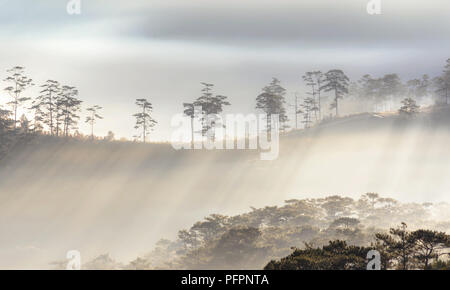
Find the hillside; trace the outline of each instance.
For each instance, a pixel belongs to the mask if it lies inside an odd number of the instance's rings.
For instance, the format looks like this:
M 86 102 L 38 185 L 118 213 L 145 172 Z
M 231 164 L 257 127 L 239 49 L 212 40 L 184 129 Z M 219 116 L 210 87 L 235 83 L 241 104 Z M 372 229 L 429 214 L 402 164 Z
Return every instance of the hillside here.
M 160 238 L 165 237 L 175 240 L 178 230 L 189 227 L 201 218 L 214 213 L 231 216 L 247 212 L 249 207 L 282 206 L 285 199 L 323 198 L 336 194 L 356 199 L 364 192 L 376 192 L 404 203 L 415 203 L 449 201 L 450 182 L 445 173 L 450 169 L 449 134 L 449 108 L 441 108 L 421 113 L 416 119 L 406 119 L 396 115 L 359 114 L 328 121 L 308 130 L 294 131 L 281 138 L 279 159 L 272 161 L 260 161 L 258 152 L 249 150 L 211 151 L 176 151 L 168 144 L 151 144 L 145 145 L 128 142 L 93 142 L 59 139 L 43 136 L 33 139 L 26 145 L 19 145 L 3 159 L 0 171 L 0 229 L 2 241 L 0 252 L 0 267 L 24 267 L 31 268 L 50 267 L 49 262 L 63 259 L 68 249 L 78 249 L 87 260 L 103 253 L 110 253 L 115 259 L 124 263 L 145 255 Z M 395 226 L 401 219 L 387 219 L 383 227 Z M 293 245 L 286 245 L 278 256 L 287 254 L 286 249 Z M 363 221 L 364 226 L 371 227 L 370 223 Z

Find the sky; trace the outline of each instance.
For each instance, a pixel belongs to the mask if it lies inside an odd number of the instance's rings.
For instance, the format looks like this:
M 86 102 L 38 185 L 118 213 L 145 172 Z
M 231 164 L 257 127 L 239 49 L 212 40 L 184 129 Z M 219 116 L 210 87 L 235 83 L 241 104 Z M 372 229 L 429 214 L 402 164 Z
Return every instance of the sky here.
M 171 117 L 183 110 L 182 103 L 194 100 L 200 95 L 201 82 L 215 83 L 215 93 L 228 96 L 232 105 L 225 109 L 226 113 L 255 113 L 255 98 L 272 77 L 278 77 L 287 91 L 286 99 L 292 103 L 294 92 L 306 92 L 300 77 L 307 71 L 340 68 L 354 81 L 367 73 L 378 76 L 388 73 L 398 73 L 405 80 L 418 77 L 425 73 L 434 76 L 439 74 L 449 54 L 450 40 L 450 2 L 446 0 L 381 0 L 381 15 L 369 15 L 366 10 L 367 0 L 163 0 L 122 1 L 116 0 L 81 0 L 81 15 L 69 15 L 66 10 L 67 0 L 0 0 L 0 79 L 6 78 L 6 69 L 17 65 L 24 66 L 28 74 L 38 86 L 48 79 L 58 80 L 62 84 L 73 85 L 79 89 L 84 108 L 97 104 L 103 107 L 104 119 L 96 125 L 95 133 L 103 137 L 110 129 L 118 137 L 130 138 L 135 135 L 133 114 L 136 110 L 134 99 L 146 98 L 154 104 L 154 118 L 159 122 L 149 139 L 156 141 L 168 140 L 174 128 L 170 128 Z M 87 113 L 83 111 L 80 129 L 89 134 L 89 128 L 83 121 Z M 7 103 L 7 94 L 0 92 L 0 104 Z M 37 85 L 27 93 L 34 98 L 38 93 Z

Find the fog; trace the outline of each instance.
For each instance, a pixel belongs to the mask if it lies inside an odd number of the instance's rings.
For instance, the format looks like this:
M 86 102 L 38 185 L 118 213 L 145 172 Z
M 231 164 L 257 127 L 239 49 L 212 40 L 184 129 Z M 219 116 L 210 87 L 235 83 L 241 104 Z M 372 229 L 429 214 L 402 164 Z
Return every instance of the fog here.
M 378 75 L 395 72 L 406 80 L 428 73 L 432 77 L 441 73 L 442 63 L 448 56 L 449 39 L 450 23 L 448 16 L 450 2 L 446 0 L 434 0 L 430 2 L 419 0 L 382 1 L 382 15 L 368 15 L 366 9 L 368 1 L 344 0 L 337 1 L 327 0 L 248 0 L 244 1 L 228 0 L 160 0 L 108 1 L 92 0 L 83 2 L 81 15 L 68 15 L 66 9 L 67 1 L 47 0 L 0 0 L 0 39 L 3 44 L 0 48 L 0 79 L 6 79 L 5 70 L 16 65 L 25 66 L 27 75 L 37 83 L 32 95 L 39 94 L 38 86 L 49 78 L 78 88 L 85 104 L 89 106 L 96 104 L 104 106 L 105 122 L 98 122 L 97 133 L 104 135 L 111 129 L 117 136 L 131 138 L 134 133 L 131 129 L 134 124 L 131 115 L 135 113 L 134 98 L 148 97 L 155 106 L 154 115 L 159 121 L 152 138 L 158 140 L 168 140 L 170 117 L 180 112 L 182 102 L 189 102 L 200 95 L 200 81 L 215 83 L 215 92 L 228 96 L 233 106 L 228 112 L 251 113 L 254 108 L 254 100 L 261 88 L 275 76 L 279 78 L 288 92 L 286 99 L 292 103 L 292 93 L 296 91 L 305 92 L 306 88 L 300 78 L 305 71 L 318 70 L 325 72 L 334 68 L 341 68 L 354 80 L 367 73 Z M 80 124 L 81 131 L 89 131 L 88 125 Z M 0 97 L 0 105 L 9 102 Z
M 450 134 L 448 128 L 448 112 L 437 113 L 424 114 L 413 120 L 406 120 L 397 116 L 362 114 L 337 119 L 308 130 L 293 131 L 281 137 L 279 158 L 273 161 L 261 161 L 257 150 L 174 150 L 170 144 L 140 144 L 128 142 L 93 142 L 46 138 L 18 147 L 6 157 L 0 170 L 0 268 L 49 268 L 52 261 L 65 259 L 66 251 L 75 249 L 81 252 L 83 262 L 103 253 L 109 253 L 119 261 L 127 262 L 150 251 L 156 241 L 163 237 L 174 238 L 178 230 L 188 227 L 205 216 L 214 213 L 231 215 L 248 211 L 250 207 L 281 205 L 285 199 L 323 197 L 336 194 L 355 198 L 366 192 L 374 192 L 405 202 L 450 202 L 449 190 L 450 182 L 446 174 L 450 169 Z

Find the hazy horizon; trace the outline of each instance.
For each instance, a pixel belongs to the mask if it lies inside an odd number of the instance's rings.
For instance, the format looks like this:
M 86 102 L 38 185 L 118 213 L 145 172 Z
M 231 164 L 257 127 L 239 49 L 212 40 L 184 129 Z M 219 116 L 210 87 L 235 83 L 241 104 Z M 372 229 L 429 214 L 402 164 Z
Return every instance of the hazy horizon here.
M 345 250 L 340 241 L 348 241 L 348 247 L 365 247 L 356 256 L 350 250 L 343 256 L 323 258 L 328 263 L 348 259 L 350 267 L 364 268 L 378 234 L 407 221 L 411 229 L 449 231 L 450 145 L 450 0 L 381 0 L 381 15 L 370 15 L 365 8 L 370 0 L 108 0 L 81 0 L 81 14 L 70 15 L 66 9 L 68 0 L 0 0 L 0 209 L 0 269 L 46 269 L 56 260 L 65 268 L 67 250 L 82 252 L 83 262 L 107 253 L 122 263 L 117 269 L 198 268 L 259 269 L 292 253 L 292 248 L 310 243 L 322 247 L 332 241 Z M 177 150 L 171 136 L 180 127 L 171 127 L 172 117 L 184 113 L 186 121 L 181 139 L 187 146 L 195 134 L 205 141 L 258 139 L 258 148 L 228 146 L 209 150 Z M 259 114 L 262 118 L 233 123 L 197 118 L 199 109 L 214 116 Z M 427 269 L 419 255 L 420 232 L 411 239 L 415 252 L 412 267 Z M 377 244 L 397 268 L 401 259 L 391 254 L 399 250 L 393 246 Z M 438 246 L 450 241 L 446 233 L 434 233 Z M 51 80 L 40 97 L 41 86 L 49 79 L 76 88 L 54 86 Z M 450 266 L 431 256 L 435 267 Z M 263 158 L 262 152 L 277 152 L 272 158 Z M 149 253 L 156 253 L 163 263 L 155 262 Z M 33 79 L 35 86 L 28 88 L 29 81 L 23 75 Z M 148 129 L 156 122 L 155 130 L 148 135 Z M 210 213 L 219 215 L 202 222 Z M 214 84 L 211 96 L 208 83 Z
M 0 79 L 5 79 L 7 69 L 17 65 L 24 66 L 27 74 L 39 85 L 49 78 L 77 87 L 86 107 L 96 104 L 102 106 L 105 119 L 98 123 L 96 130 L 98 135 L 105 136 L 110 129 L 119 137 L 131 138 L 135 133 L 133 115 L 135 111 L 134 99 L 147 98 L 154 104 L 154 116 L 159 122 L 150 138 L 155 141 L 168 141 L 171 133 L 170 117 L 182 111 L 182 103 L 192 101 L 200 95 L 201 82 L 215 83 L 215 93 L 228 96 L 233 105 L 225 109 L 226 113 L 255 113 L 255 98 L 272 77 L 278 77 L 287 91 L 286 100 L 293 104 L 293 94 L 298 91 L 304 97 L 306 89 L 300 77 L 307 71 L 340 68 L 354 81 L 367 73 L 377 76 L 397 72 L 404 81 L 426 74 L 435 76 L 441 73 L 443 63 L 448 57 L 449 37 L 450 21 L 446 12 L 450 9 L 450 1 L 436 0 L 425 3 L 418 0 L 382 1 L 382 15 L 369 15 L 366 11 L 367 0 L 325 1 L 207 1 L 200 0 L 182 1 L 177 0 L 163 1 L 82 1 L 81 15 L 68 15 L 66 11 L 67 1 L 15 1 L 1 0 L 0 5 L 0 38 L 3 44 L 0 51 L 4 57 L 0 60 Z M 37 85 L 26 93 L 34 97 L 39 93 Z M 80 121 L 80 128 L 84 133 L 89 134 L 89 126 Z M 6 102 L 4 94 L 0 94 L 0 104 Z M 287 109 L 292 121 L 292 108 Z

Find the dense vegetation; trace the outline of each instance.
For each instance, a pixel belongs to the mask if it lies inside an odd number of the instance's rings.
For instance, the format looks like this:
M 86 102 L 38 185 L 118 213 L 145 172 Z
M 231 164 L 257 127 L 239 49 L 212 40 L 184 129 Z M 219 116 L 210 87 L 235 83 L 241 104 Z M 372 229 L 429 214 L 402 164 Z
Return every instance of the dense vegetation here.
M 306 249 L 294 249 L 294 252 L 290 255 L 278 261 L 272 261 L 263 269 L 268 270 L 365 270 L 367 267 L 367 254 L 371 249 L 370 247 L 348 246 L 345 241 L 335 240 L 320 248 L 314 248 L 306 244 Z
M 321 248 L 314 248 L 306 243 L 305 249 L 295 249 L 292 254 L 278 261 L 272 261 L 267 264 L 264 269 L 269 270 L 364 270 L 368 268 L 368 262 L 374 257 L 367 254 L 372 250 L 376 250 L 380 255 L 380 269 L 398 269 L 402 270 L 419 269 L 427 270 L 434 269 L 447 269 L 450 264 L 448 260 L 450 253 L 450 236 L 443 232 L 420 229 L 412 232 L 406 231 L 407 225 L 403 222 L 401 228 L 391 228 L 389 233 L 376 233 L 376 242 L 367 247 L 355 246 L 348 246 L 345 241 L 336 240 Z
M 149 254 L 138 258 L 125 265 L 115 262 L 108 254 L 100 256 L 86 264 L 85 268 L 148 269 L 260 269 L 264 268 L 269 269 L 365 269 L 367 264 L 366 255 L 370 249 L 378 249 L 382 256 L 382 268 L 396 269 L 400 268 L 415 269 L 446 268 L 445 248 L 449 246 L 449 236 L 443 232 L 450 230 L 450 205 L 446 203 L 432 204 L 401 203 L 393 199 L 382 197 L 375 193 L 366 193 L 356 200 L 335 195 L 324 198 L 295 200 L 287 200 L 285 205 L 281 207 L 252 208 L 250 212 L 235 216 L 211 215 L 196 223 L 189 229 L 179 230 L 177 240 L 161 239 Z M 437 231 L 420 230 L 408 231 L 402 222 L 408 223 L 409 227 L 417 229 L 432 228 Z M 403 227 L 397 228 L 400 223 Z

